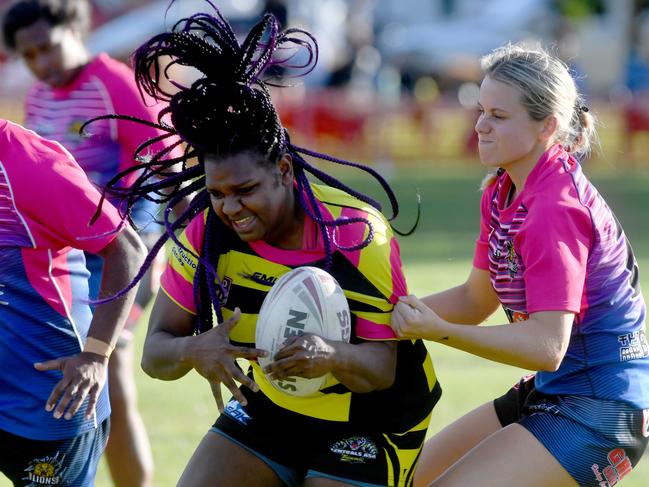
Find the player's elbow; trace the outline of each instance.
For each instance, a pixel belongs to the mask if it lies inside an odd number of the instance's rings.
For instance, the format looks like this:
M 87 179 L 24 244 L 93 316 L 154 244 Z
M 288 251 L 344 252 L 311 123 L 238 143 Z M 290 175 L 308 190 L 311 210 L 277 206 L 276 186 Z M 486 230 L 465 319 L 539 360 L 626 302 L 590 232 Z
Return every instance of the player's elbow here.
M 384 375 L 377 380 L 375 390 L 384 390 L 390 388 L 394 384 L 395 380 L 396 373 L 393 368 L 390 373 Z
M 145 341 L 141 361 L 141 367 L 144 372 L 149 376 L 156 379 L 160 379 L 165 380 L 164 367 L 161 366 L 160 361 L 156 356 L 154 348 L 150 344 Z
M 153 378 L 159 378 L 157 374 L 157 370 L 154 366 L 153 362 L 146 352 L 146 349 L 145 349 L 142 356 L 140 365 L 143 371 L 149 376 Z
M 565 349 L 559 345 L 555 347 L 551 347 L 543 353 L 541 357 L 538 366 L 535 368 L 540 371 L 552 372 L 556 372 L 560 367 L 563 361 L 565 354 Z

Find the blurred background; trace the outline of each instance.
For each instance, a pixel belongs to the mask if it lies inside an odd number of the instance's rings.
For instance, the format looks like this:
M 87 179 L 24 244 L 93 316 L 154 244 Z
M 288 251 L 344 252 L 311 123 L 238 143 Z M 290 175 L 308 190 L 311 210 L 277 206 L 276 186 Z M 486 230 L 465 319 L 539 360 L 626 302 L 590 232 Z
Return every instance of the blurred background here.
M 643 287 L 649 290 L 649 237 L 647 211 L 649 207 L 649 0 L 212 0 L 239 32 L 246 32 L 266 10 L 275 13 L 284 27 L 298 26 L 313 32 L 321 49 L 318 68 L 306 77 L 291 81 L 292 86 L 272 92 L 280 115 L 296 144 L 371 165 L 388 177 L 403 205 L 396 227 L 405 230 L 415 221 L 417 191 L 422 196 L 422 222 L 413 236 L 400 239 L 404 268 L 411 292 L 422 295 L 462 282 L 468 274 L 478 227 L 479 185 L 484 172 L 478 161 L 473 127 L 480 74 L 478 57 L 505 43 L 522 41 L 550 46 L 572 69 L 592 111 L 599 120 L 600 143 L 584 167 L 616 213 L 629 236 L 639 262 Z M 153 380 L 138 371 L 139 404 L 150 435 L 156 464 L 155 486 L 173 486 L 198 443 L 217 416 L 208 385 L 195 373 L 171 384 Z M 167 0 L 93 0 L 93 29 L 87 42 L 95 53 L 106 52 L 127 62 L 132 51 L 146 39 L 172 25 L 178 18 L 209 9 L 206 0 L 177 0 L 170 8 Z M 429 347 L 445 394 L 433 413 L 430 435 L 470 409 L 504 392 L 524 371 L 482 360 L 432 343 Z M 22 122 L 22 98 L 32 79 L 22 63 L 5 54 L 0 59 L 0 116 Z M 649 454 L 622 484 L 628 487 L 649 486 Z M 326 167 L 361 191 L 381 193 L 360 175 Z M 103 464 L 96 485 L 112 485 Z M 140 351 L 147 318 L 137 330 L 136 344 Z M 499 313 L 489 321 L 504 322 L 504 315 Z M 9 485 L 0 474 L 0 487 Z M 10 2 L 0 0 L 0 10 Z
M 643 165 L 649 122 L 649 0 L 263 0 L 218 0 L 214 1 L 239 32 L 244 32 L 266 11 L 274 12 L 284 26 L 301 26 L 315 34 L 321 50 L 317 70 L 275 96 L 284 123 L 291 129 L 294 139 L 349 158 L 384 164 L 429 160 L 441 161 L 473 159 L 476 147 L 472 128 L 479 78 L 479 57 L 503 43 L 521 41 L 549 45 L 570 65 L 601 122 L 602 153 L 594 155 L 610 164 Z M 210 7 L 204 0 L 177 0 L 170 8 L 167 0 L 93 0 L 93 30 L 87 42 L 95 53 L 105 52 L 125 61 L 141 42 L 170 25 L 182 16 Z M 29 84 L 29 76 L 23 64 L 4 55 L 0 59 L 0 114 L 13 119 L 21 119 L 21 95 Z
M 283 26 L 303 26 L 317 37 L 321 56 L 316 70 L 275 96 L 283 120 L 297 140 L 349 158 L 385 164 L 433 160 L 437 163 L 474 158 L 476 146 L 473 131 L 475 101 L 480 74 L 478 58 L 503 43 L 521 41 L 551 46 L 572 69 L 601 122 L 602 153 L 594 155 L 608 164 L 641 167 L 649 128 L 649 0 L 218 0 L 214 1 L 239 32 L 245 32 L 266 10 L 276 14 Z M 183 16 L 209 7 L 205 0 L 177 0 L 170 8 L 168 0 L 93 0 L 93 30 L 87 42 L 95 53 L 106 52 L 125 61 L 139 44 Z M 21 95 L 29 84 L 29 75 L 22 64 L 4 55 L 0 59 L 0 111 L 14 119 L 21 119 Z

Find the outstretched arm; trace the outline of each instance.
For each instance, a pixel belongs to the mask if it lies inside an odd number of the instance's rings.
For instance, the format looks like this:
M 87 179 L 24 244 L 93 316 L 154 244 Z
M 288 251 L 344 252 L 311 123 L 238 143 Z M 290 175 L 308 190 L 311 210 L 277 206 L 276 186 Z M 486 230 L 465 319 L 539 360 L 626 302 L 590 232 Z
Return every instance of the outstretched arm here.
M 137 290 L 137 286 L 120 298 L 97 306 L 90 325 L 86 347 L 81 353 L 73 356 L 60 358 L 35 365 L 38 370 L 60 370 L 64 375 L 56 385 L 46 403 L 46 409 L 51 412 L 54 408 L 54 416 L 59 419 L 65 412 L 65 418 L 70 419 L 80 408 L 86 397 L 89 398 L 86 410 L 86 417 L 91 417 L 99 394 L 104 385 L 108 358 L 113 349 L 130 310 Z M 136 275 L 144 259 L 145 249 L 136 233 L 130 227 L 125 229 L 98 253 L 105 260 L 99 297 L 108 297 L 125 288 Z
M 407 296 L 402 298 L 395 308 L 392 325 L 398 335 L 405 338 L 417 337 L 445 344 L 491 360 L 532 370 L 541 370 L 556 371 L 561 364 L 569 343 L 574 313 L 558 311 L 532 313 L 527 320 L 511 324 L 477 327 L 471 327 L 447 321 L 443 319 L 414 296 Z
M 473 267 L 471 272 L 466 282 L 458 286 L 421 298 L 422 302 L 437 313 L 441 317 L 448 321 L 460 324 L 480 324 L 496 311 L 499 302 L 490 281 L 489 271 Z

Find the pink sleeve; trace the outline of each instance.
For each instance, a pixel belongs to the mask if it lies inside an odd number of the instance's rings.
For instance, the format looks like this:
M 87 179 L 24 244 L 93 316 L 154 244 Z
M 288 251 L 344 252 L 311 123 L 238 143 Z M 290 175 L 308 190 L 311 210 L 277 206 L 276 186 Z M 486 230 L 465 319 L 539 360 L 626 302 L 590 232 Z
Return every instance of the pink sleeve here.
M 167 265 L 161 279 L 161 286 L 165 293 L 180 307 L 193 314 L 197 313 L 194 297 L 193 286 L 194 278 L 198 263 L 195 255 L 200 255 L 204 232 L 206 211 L 194 218 L 186 228 L 179 238 L 182 246 L 176 244 L 171 248 Z
M 8 127 L 13 140 L 9 143 L 9 155 L 13 174 L 14 196 L 17 208 L 25 216 L 36 247 L 60 249 L 67 247 L 73 247 L 93 253 L 97 253 L 116 237 L 114 230 L 118 227 L 121 221 L 116 209 L 109 202 L 104 202 L 101 213 L 93 226 L 88 225 L 96 210 L 100 199 L 100 194 L 68 152 L 58 143 L 45 139 L 17 125 L 13 124 Z
M 575 194 L 571 194 L 559 201 L 548 199 L 539 200 L 532 208 L 517 237 L 521 241 L 518 245 L 525 268 L 524 275 L 528 313 L 543 311 L 562 311 L 579 312 L 585 283 L 587 261 L 592 241 L 592 225 L 590 214 L 579 202 Z
M 163 107 L 162 103 L 157 103 L 147 96 L 144 102 L 135 82 L 134 73 L 131 68 L 117 61 L 108 58 L 105 72 L 100 75 L 108 90 L 116 113 L 122 115 L 128 115 L 157 124 L 158 111 Z M 136 164 L 134 157 L 135 150 L 145 141 L 163 135 L 163 131 L 140 123 L 136 123 L 124 120 L 117 120 L 117 139 L 121 146 L 120 164 L 118 170 L 122 171 Z M 167 147 L 178 138 L 174 138 L 153 145 L 147 152 L 154 153 Z M 182 148 L 176 147 L 172 153 L 164 158 L 178 157 L 182 155 Z
M 488 255 L 489 245 L 489 237 L 490 227 L 489 223 L 491 215 L 491 203 L 495 187 L 495 183 L 484 189 L 481 200 L 480 215 L 480 232 L 475 244 L 475 248 L 473 262 L 474 267 L 485 270 L 489 270 L 489 259 Z

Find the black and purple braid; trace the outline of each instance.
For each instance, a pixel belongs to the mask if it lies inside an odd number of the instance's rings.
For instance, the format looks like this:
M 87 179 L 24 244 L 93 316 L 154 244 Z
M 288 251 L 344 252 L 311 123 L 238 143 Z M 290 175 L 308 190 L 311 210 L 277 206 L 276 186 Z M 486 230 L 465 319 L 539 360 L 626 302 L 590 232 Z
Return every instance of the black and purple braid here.
M 198 256 L 181 244 L 175 233 L 192 219 L 210 208 L 210 199 L 205 187 L 204 163 L 207 156 L 214 160 L 244 152 L 251 152 L 261 155 L 264 163 L 275 164 L 286 153 L 292 156 L 299 204 L 321 229 L 326 253 L 325 268 L 330 270 L 336 250 L 358 250 L 368 245 L 373 239 L 374 229 L 367 218 L 338 218 L 330 221 L 322 215 L 307 172 L 329 186 L 339 189 L 380 210 L 380 204 L 368 196 L 354 190 L 332 176 L 308 163 L 304 156 L 312 157 L 365 171 L 378 181 L 388 197 L 392 210 L 391 220 L 399 214 L 398 202 L 388 183 L 374 170 L 366 166 L 315 152 L 293 145 L 277 114 L 267 87 L 271 83 L 262 78 L 272 66 L 300 71 L 302 76 L 314 69 L 318 56 L 317 42 L 309 33 L 300 29 L 280 30 L 276 19 L 268 13 L 253 27 L 243 42 L 239 43 L 230 25 L 211 2 L 216 15 L 200 13 L 179 21 L 171 31 L 157 35 L 140 47 L 133 56 L 136 80 L 141 91 L 157 100 L 168 102 L 168 106 L 159 113 L 157 126 L 164 134 L 139 146 L 136 156 L 140 163 L 134 168 L 142 172 L 129 189 L 119 187 L 119 181 L 128 173 L 121 173 L 111 180 L 105 191 L 125 199 L 125 216 L 139 198 L 152 198 L 167 205 L 164 214 L 165 234 L 159 239 L 133 283 L 114 297 L 120 297 L 139 280 L 150 265 L 155 254 L 170 239 L 185 252 L 191 253 L 198 263 L 193 286 L 198 314 L 195 331 L 200 334 L 213 326 L 212 307 L 216 312 L 217 320 L 222 321 L 221 304 L 226 292 L 215 270 L 228 230 L 212 209 L 208 211 L 203 243 Z M 335 239 L 337 227 L 356 223 L 366 224 L 369 230 L 364 240 L 348 247 L 341 246 Z M 160 61 L 171 57 L 171 65 L 188 66 L 201 72 L 204 76 L 187 86 L 169 79 L 169 66 L 161 70 Z M 176 136 L 188 146 L 182 158 L 165 159 L 169 151 L 151 156 L 145 153 L 156 143 Z M 172 223 L 169 218 L 173 205 L 193 191 L 197 192 L 188 208 Z M 170 94 L 160 82 L 163 77 L 178 90 Z M 307 51 L 306 61 L 295 60 L 299 50 Z M 182 161 L 181 171 L 172 172 L 172 166 Z M 191 166 L 186 163 L 195 157 L 199 164 Z

